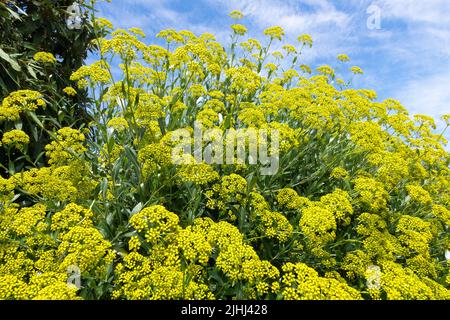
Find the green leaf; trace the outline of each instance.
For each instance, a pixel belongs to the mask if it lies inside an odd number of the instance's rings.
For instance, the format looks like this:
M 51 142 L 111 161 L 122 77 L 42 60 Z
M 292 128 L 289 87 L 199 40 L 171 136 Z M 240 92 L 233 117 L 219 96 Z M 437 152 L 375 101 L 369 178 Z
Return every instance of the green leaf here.
M 36 73 L 35 72 L 31 66 L 29 65 L 27 65 L 27 69 L 30 75 L 35 79 L 37 79 Z
M 14 11 L 9 8 L 10 7 L 5 6 L 5 7 L 11 15 L 12 16 L 17 20 L 21 20 L 21 18 L 19 14 L 18 14 Z
M 21 67 L 20 66 L 15 59 L 11 58 L 4 50 L 0 48 L 0 58 L 1 58 L 8 62 L 14 70 L 19 71 L 21 71 Z
M 34 112 L 27 112 L 27 115 L 29 115 L 35 123 L 39 125 L 40 128 L 44 128 L 44 126 L 40 120 L 39 120 Z
M 141 202 L 137 204 L 133 209 L 131 213 L 131 215 L 134 215 L 138 213 L 142 210 L 143 206 L 143 205 Z

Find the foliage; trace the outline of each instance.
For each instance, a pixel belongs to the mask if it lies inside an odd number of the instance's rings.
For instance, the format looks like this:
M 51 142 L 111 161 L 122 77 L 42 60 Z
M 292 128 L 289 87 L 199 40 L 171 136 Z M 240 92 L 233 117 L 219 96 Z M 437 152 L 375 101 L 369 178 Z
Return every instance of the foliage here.
M 47 132 L 66 126 L 80 127 L 87 122 L 87 116 L 84 110 L 84 105 L 87 101 L 87 95 L 83 90 L 73 95 L 64 94 L 63 89 L 70 86 L 70 74 L 81 66 L 92 46 L 90 42 L 95 36 L 87 15 L 81 29 L 77 30 L 69 30 L 66 23 L 68 6 L 72 4 L 73 0 L 60 0 L 56 1 L 2 0 L 0 4 L 0 40 L 0 99 L 2 100 L 15 91 L 24 89 L 37 91 L 41 93 L 46 103 L 46 108 L 39 108 L 35 113 L 40 122 L 25 113 L 13 122 L 9 123 L 0 122 L 0 134 L 13 128 L 22 130 L 30 136 L 30 143 L 27 148 L 26 156 L 20 153 L 0 154 L 0 163 L 4 166 L 13 168 L 18 171 L 25 167 L 43 165 L 45 160 L 42 156 L 43 148 L 49 141 L 50 137 Z M 3 176 L 7 173 L 2 169 L 0 172 Z

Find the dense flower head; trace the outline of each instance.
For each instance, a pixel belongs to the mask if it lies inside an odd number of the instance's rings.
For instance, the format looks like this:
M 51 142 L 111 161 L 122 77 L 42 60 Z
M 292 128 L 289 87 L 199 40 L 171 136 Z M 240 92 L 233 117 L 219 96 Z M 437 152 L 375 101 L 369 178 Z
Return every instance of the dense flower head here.
M 100 28 L 107 28 L 112 30 L 114 27 L 112 23 L 107 19 L 105 18 L 100 17 L 95 20 L 95 25 Z
M 243 18 L 244 17 L 243 13 L 237 10 L 233 10 L 229 15 L 232 19 L 239 20 Z
M 107 126 L 113 128 L 118 131 L 122 131 L 126 130 L 129 126 L 129 125 L 126 119 L 122 117 L 118 117 L 116 118 L 112 118 L 112 119 L 108 121 Z
M 359 193 L 358 199 L 361 205 L 366 208 L 370 210 L 377 211 L 381 211 L 386 209 L 388 198 L 389 200 L 389 195 L 382 184 L 372 178 L 360 177 L 354 180 L 355 186 L 355 191 Z
M 65 209 L 61 211 L 54 214 L 51 218 L 52 223 L 51 228 L 52 230 L 65 231 L 69 230 L 73 227 L 78 225 L 85 226 L 91 226 L 93 213 L 89 210 L 79 206 L 75 204 L 68 204 Z
M 30 142 L 30 138 L 29 137 L 24 131 L 15 129 L 8 132 L 4 133 L 2 138 L 0 146 L 1 145 L 8 147 L 13 147 L 17 149 L 22 149 L 24 145 L 26 145 Z
M 312 47 L 313 43 L 313 40 L 311 36 L 307 34 L 303 34 L 298 37 L 298 41 L 304 45 L 309 45 L 307 46 Z
M 21 113 L 28 111 L 34 111 L 40 108 L 44 108 L 46 105 L 42 94 L 36 91 L 28 90 L 19 90 L 11 93 L 4 99 L 3 99 L 0 110 L 0 122 L 5 120 L 12 121 L 19 119 Z
M 284 29 L 278 26 L 274 26 L 269 28 L 268 27 L 265 31 L 264 29 L 264 34 L 270 37 L 275 39 L 282 40 L 282 38 L 285 34 Z
M 406 188 L 410 197 L 411 197 L 411 200 L 421 204 L 430 204 L 432 201 L 432 199 L 428 192 L 421 187 L 422 186 L 412 185 L 408 185 Z
M 304 234 L 308 240 L 309 244 L 312 246 L 319 246 L 327 243 L 335 238 L 336 225 L 336 221 L 332 211 L 327 208 L 314 203 L 307 207 L 302 210 L 302 215 L 300 221 L 300 226 L 301 230 Z
M 197 185 L 204 185 L 215 181 L 219 179 L 219 175 L 210 165 L 203 163 L 198 164 L 195 163 L 182 165 L 178 169 L 178 174 L 182 182 L 189 182 L 193 183 Z
M 239 24 L 235 24 L 231 26 L 232 29 L 235 34 L 242 36 L 246 34 L 248 30 L 244 25 Z
M 56 138 L 53 142 L 46 146 L 46 154 L 49 158 L 49 164 L 61 164 L 66 163 L 72 160 L 79 155 L 86 151 L 86 149 L 83 144 L 85 140 L 85 135 L 78 130 L 66 127 L 59 130 L 56 135 Z
M 57 255 L 61 257 L 62 261 L 59 267 L 61 271 L 65 271 L 72 266 L 76 266 L 83 272 L 96 272 L 105 270 L 107 267 L 113 260 L 115 254 L 111 249 L 111 244 L 105 240 L 99 231 L 93 227 L 75 226 L 62 236 L 62 241 L 57 250 Z
M 105 68 L 103 63 L 97 62 L 89 66 L 83 66 L 71 75 L 70 80 L 77 82 L 78 88 L 85 88 L 88 84 L 88 79 L 94 83 L 107 83 L 110 78 L 110 73 Z
M 152 243 L 156 243 L 160 241 L 165 235 L 170 236 L 173 231 L 177 229 L 179 219 L 177 215 L 168 211 L 162 206 L 152 206 L 143 210 L 135 215 L 130 219 L 130 224 L 139 232 L 144 234 L 146 241 Z
M 338 179 L 347 179 L 349 176 L 349 172 L 345 169 L 341 167 L 338 167 L 334 168 L 330 175 L 331 178 Z
M 338 221 L 348 225 L 350 222 L 350 218 L 354 212 L 351 202 L 351 198 L 347 192 L 340 189 L 336 189 L 333 193 L 321 197 L 320 202 L 327 208 L 332 211 L 335 217 L 336 221 Z
M 358 291 L 337 280 L 328 278 L 320 277 L 315 270 L 302 263 L 292 264 L 294 263 L 289 263 L 283 266 L 284 273 L 282 282 L 283 284 L 283 289 L 282 293 L 284 298 L 288 300 L 359 300 L 361 297 Z
M 77 95 L 77 91 L 72 87 L 67 87 L 63 89 L 63 91 L 66 95 L 71 96 L 75 96 Z

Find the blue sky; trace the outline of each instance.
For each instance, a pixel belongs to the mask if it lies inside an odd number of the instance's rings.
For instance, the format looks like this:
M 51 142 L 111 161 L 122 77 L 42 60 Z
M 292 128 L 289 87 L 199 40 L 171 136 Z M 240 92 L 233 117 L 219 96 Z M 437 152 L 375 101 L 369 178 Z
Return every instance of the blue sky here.
M 220 41 L 226 42 L 230 33 L 229 26 L 232 22 L 227 13 L 235 9 L 242 11 L 246 16 L 242 22 L 250 29 L 250 36 L 262 39 L 262 31 L 269 26 L 278 25 L 286 30 L 286 42 L 294 42 L 297 36 L 304 33 L 311 34 L 315 43 L 313 48 L 307 52 L 303 58 L 305 63 L 315 67 L 325 64 L 335 65 L 336 54 L 347 53 L 352 59 L 352 65 L 358 65 L 365 71 L 365 75 L 356 81 L 355 86 L 377 90 L 380 99 L 391 98 L 397 99 L 413 114 L 419 113 L 439 117 L 450 112 L 450 0 L 235 0 L 112 0 L 112 3 L 102 3 L 98 5 L 99 15 L 112 21 L 116 28 L 141 27 L 147 35 L 150 43 L 156 33 L 165 28 L 187 29 L 197 33 L 207 32 L 215 34 Z

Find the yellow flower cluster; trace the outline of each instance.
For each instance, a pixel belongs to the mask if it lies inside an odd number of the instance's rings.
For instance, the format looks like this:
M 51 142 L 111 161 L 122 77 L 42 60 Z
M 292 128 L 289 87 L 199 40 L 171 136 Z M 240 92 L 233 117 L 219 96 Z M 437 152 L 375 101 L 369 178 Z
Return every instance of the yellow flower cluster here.
M 54 214 L 51 218 L 51 230 L 56 230 L 61 232 L 65 232 L 78 225 L 79 226 L 89 227 L 93 225 L 92 224 L 93 213 L 89 210 L 74 204 L 68 204 L 63 210 Z
M 285 216 L 278 212 L 271 211 L 269 206 L 264 197 L 257 193 L 250 193 L 250 202 L 252 209 L 250 213 L 250 219 L 256 223 L 256 227 L 259 232 L 265 237 L 272 239 L 277 239 L 281 242 L 286 242 L 291 238 L 293 231 L 293 227 Z
M 201 186 L 215 181 L 219 179 L 219 175 L 210 165 L 203 163 L 198 164 L 195 163 L 182 165 L 178 168 L 178 174 L 182 182 L 186 183 L 186 182 Z
M 450 299 L 450 290 L 446 289 L 430 279 L 425 278 L 421 279 L 408 268 L 404 268 L 400 265 L 392 262 L 385 262 L 382 266 L 381 285 L 382 291 L 386 293 L 388 299 L 393 300 L 428 300 L 433 299 L 442 300 L 446 300 Z
M 75 96 L 77 95 L 77 91 L 72 87 L 67 87 L 63 89 L 63 91 L 66 95 L 71 96 Z
M 0 203 L 2 202 L 6 203 L 9 200 L 14 196 L 13 191 L 15 189 L 15 185 L 13 181 L 14 180 L 10 178 L 8 179 L 4 179 L 4 178 L 0 176 Z
M 288 263 L 282 267 L 284 272 L 282 280 L 283 287 L 282 292 L 283 298 L 287 300 L 360 300 L 361 296 L 359 292 L 353 288 L 335 279 L 320 277 L 315 270 L 302 263 L 292 264 L 294 263 Z
M 114 29 L 114 27 L 112 23 L 107 19 L 103 18 L 99 17 L 101 18 L 96 18 L 95 23 L 96 26 L 101 29 L 105 28 L 110 29 Z
M 61 243 L 56 252 L 57 256 L 62 257 L 62 261 L 59 266 L 59 269 L 63 272 L 68 270 L 72 266 L 76 266 L 83 272 L 100 272 L 105 271 L 107 266 L 112 263 L 115 255 L 114 251 L 111 248 L 111 244 L 103 238 L 102 234 L 96 228 L 77 225 L 72 228 L 66 233 L 63 234 L 61 238 Z
M 117 298 L 124 296 L 133 299 L 211 299 L 215 297 L 206 284 L 205 272 L 209 262 L 214 258 L 216 267 L 223 272 L 226 277 L 236 285 L 240 284 L 254 298 L 265 295 L 270 291 L 275 293 L 279 287 L 276 281 L 279 274 L 278 270 L 266 261 L 261 261 L 251 246 L 245 244 L 241 233 L 233 226 L 225 222 L 215 223 L 209 219 L 196 219 L 192 225 L 184 229 L 177 226 L 177 216 L 160 206 L 155 206 L 143 210 L 146 216 L 139 213 L 132 217 L 131 222 L 136 229 L 141 233 L 146 230 L 151 215 L 156 217 L 151 224 L 157 228 L 161 228 L 172 233 L 172 237 L 166 238 L 160 242 L 153 242 L 147 257 L 136 252 L 141 247 L 136 237 L 131 239 L 135 251 L 128 254 L 124 259 L 124 263 L 117 266 L 119 277 L 120 289 L 114 293 Z M 190 280 L 183 284 L 185 273 L 190 275 Z M 170 220 L 170 226 L 165 222 Z M 165 218 L 164 222 L 157 221 Z M 150 208 L 154 214 L 149 213 Z
M 83 66 L 71 75 L 70 80 L 77 82 L 78 88 L 86 88 L 88 85 L 88 80 L 94 83 L 106 83 L 110 80 L 111 76 L 109 72 L 105 67 L 103 63 L 97 62 L 89 66 Z
M 235 24 L 231 26 L 231 27 L 235 34 L 240 35 L 242 36 L 246 34 L 248 30 L 244 25 L 239 24 Z
M 288 188 L 284 188 L 279 191 L 277 195 L 278 204 L 283 208 L 289 210 L 296 210 L 301 209 L 305 206 L 309 205 L 312 202 L 306 198 L 300 197 L 296 191 L 292 189 Z
M 19 90 L 13 92 L 3 100 L 1 105 L 0 112 L 0 121 L 14 121 L 19 119 L 21 113 L 28 111 L 34 111 L 40 107 L 44 108 L 46 104 L 41 93 L 35 91 L 29 90 Z
M 142 162 L 142 173 L 143 177 L 148 178 L 153 174 L 170 165 L 171 163 L 171 148 L 161 143 L 153 143 L 155 144 L 150 144 L 141 149 L 138 154 L 138 159 L 141 164 Z
M 309 206 L 303 209 L 300 221 L 300 228 L 302 232 L 308 240 L 308 244 L 313 247 L 322 246 L 335 239 L 336 235 L 336 229 L 337 227 L 335 217 L 330 209 L 316 203 L 314 203 Z
M 87 151 L 83 144 L 85 140 L 85 136 L 78 130 L 66 127 L 59 130 L 56 135 L 56 139 L 51 143 L 45 147 L 47 156 L 50 164 L 55 164 L 60 165 L 65 164 L 73 160 L 78 156 Z
M 416 185 L 409 185 L 405 187 L 410 197 L 411 197 L 411 200 L 420 204 L 425 204 L 423 205 L 431 204 L 433 200 L 432 199 L 429 193 L 420 186 Z
M 350 224 L 351 220 L 351 216 L 353 215 L 354 211 L 352 205 L 350 196 L 347 192 L 337 188 L 334 192 L 321 197 L 320 202 L 326 208 L 332 212 L 337 222 L 346 225 Z
M 30 139 L 29 137 L 24 131 L 15 129 L 7 132 L 3 134 L 3 136 L 1 140 L 0 146 L 2 145 L 8 147 L 12 147 L 17 149 L 22 150 L 24 146 L 25 145 L 29 144 Z
M 113 128 L 118 131 L 120 132 L 125 130 L 128 129 L 129 125 L 126 119 L 122 117 L 115 117 L 117 118 L 112 118 L 112 119 L 108 121 L 107 126 Z
M 274 39 L 282 40 L 282 38 L 285 34 L 284 29 L 278 26 L 274 26 L 269 28 L 268 27 L 265 31 L 264 29 L 264 34 Z
M 56 167 L 45 167 L 38 169 L 34 168 L 27 171 L 15 174 L 11 179 L 15 186 L 19 187 L 26 191 L 29 195 L 35 196 L 43 199 L 55 201 L 63 201 L 81 199 L 91 196 L 92 189 L 95 187 L 95 182 L 89 176 L 89 169 L 84 161 L 74 161 L 67 165 Z
M 235 92 L 240 92 L 244 94 L 248 93 L 249 94 L 255 93 L 259 88 L 261 84 L 261 80 L 260 76 L 247 67 L 241 67 L 237 68 L 230 68 L 226 70 L 226 76 L 230 79 L 231 83 L 230 89 Z
M 136 230 L 144 235 L 146 241 L 150 243 L 157 243 L 163 240 L 167 236 L 171 237 L 171 233 L 178 229 L 178 223 L 179 219 L 177 215 L 168 211 L 162 206 L 152 206 L 144 209 L 140 212 L 134 215 L 130 219 L 130 223 Z
M 387 192 L 384 188 L 383 184 L 377 181 L 372 178 L 364 177 L 360 177 L 354 180 L 355 184 L 354 189 L 358 194 L 358 201 L 363 208 L 370 211 L 377 212 L 386 210 L 387 206 L 387 202 L 389 198 L 389 194 Z
M 341 167 L 336 167 L 338 168 L 334 168 L 330 175 L 331 178 L 338 179 L 347 179 L 349 176 L 349 172 L 343 168 Z
M 55 64 L 56 63 L 56 59 L 52 53 L 44 52 L 37 52 L 33 57 L 34 60 L 38 62 L 51 64 Z
M 5 300 L 12 300 L 10 299 L 19 300 L 27 299 L 40 300 L 82 300 L 77 294 L 77 288 L 69 285 L 64 281 L 64 274 L 50 273 L 36 274 L 31 278 L 29 284 L 26 283 L 14 275 L 0 275 L 0 299 Z
M 82 207 L 72 204 L 67 205 L 63 210 L 54 212 L 51 219 L 47 219 L 50 209 L 39 203 L 31 207 L 20 208 L 14 205 L 5 208 L 0 218 L 0 241 L 5 244 L 0 249 L 0 299 L 69 300 L 80 300 L 79 288 L 71 282 L 71 270 L 79 270 L 78 277 L 90 276 L 91 277 L 104 275 L 109 264 L 113 261 L 115 254 L 110 248 L 110 243 L 106 241 L 97 229 L 93 228 L 92 217 L 92 212 Z

